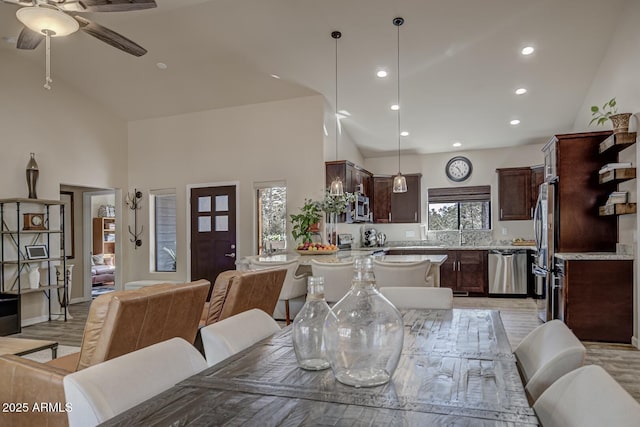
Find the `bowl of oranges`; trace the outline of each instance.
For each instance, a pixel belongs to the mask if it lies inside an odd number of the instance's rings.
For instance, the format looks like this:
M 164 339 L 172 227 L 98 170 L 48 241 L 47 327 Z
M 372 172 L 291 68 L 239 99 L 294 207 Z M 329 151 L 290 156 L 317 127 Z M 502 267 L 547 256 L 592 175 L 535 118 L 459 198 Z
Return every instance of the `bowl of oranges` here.
M 324 255 L 333 254 L 338 251 L 338 246 L 330 244 L 314 243 L 307 242 L 299 245 L 295 248 L 297 252 L 304 255 Z

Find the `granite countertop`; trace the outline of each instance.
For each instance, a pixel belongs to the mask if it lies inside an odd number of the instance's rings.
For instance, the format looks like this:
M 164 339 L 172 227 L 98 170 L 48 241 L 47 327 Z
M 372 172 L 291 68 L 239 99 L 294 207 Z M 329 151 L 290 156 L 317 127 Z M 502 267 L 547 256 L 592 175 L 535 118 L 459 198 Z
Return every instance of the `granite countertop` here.
M 562 260 L 633 260 L 636 258 L 632 255 L 628 254 L 620 254 L 613 252 L 592 252 L 588 253 L 556 253 L 555 257 Z
M 434 250 L 507 250 L 516 250 L 520 249 L 529 250 L 536 250 L 535 245 L 527 246 L 504 244 L 482 244 L 478 245 L 413 245 L 391 246 L 383 248 L 386 250 L 402 250 L 406 249 L 415 250 L 423 249 Z

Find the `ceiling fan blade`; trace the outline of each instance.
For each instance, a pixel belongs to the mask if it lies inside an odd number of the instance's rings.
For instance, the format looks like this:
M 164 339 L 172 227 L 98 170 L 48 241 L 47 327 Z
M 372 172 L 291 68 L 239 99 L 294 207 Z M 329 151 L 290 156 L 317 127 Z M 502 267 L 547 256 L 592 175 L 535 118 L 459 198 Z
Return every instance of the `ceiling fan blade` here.
M 129 39 L 105 27 L 76 15 L 73 17 L 80 23 L 80 29 L 104 42 L 129 54 L 139 57 L 147 53 L 147 50 Z
M 78 0 L 78 3 L 83 10 L 87 12 L 112 12 L 131 11 L 149 9 L 157 7 L 155 0 Z
M 32 50 L 36 48 L 45 37 L 43 35 L 31 30 L 24 26 L 20 33 L 16 44 L 18 49 Z

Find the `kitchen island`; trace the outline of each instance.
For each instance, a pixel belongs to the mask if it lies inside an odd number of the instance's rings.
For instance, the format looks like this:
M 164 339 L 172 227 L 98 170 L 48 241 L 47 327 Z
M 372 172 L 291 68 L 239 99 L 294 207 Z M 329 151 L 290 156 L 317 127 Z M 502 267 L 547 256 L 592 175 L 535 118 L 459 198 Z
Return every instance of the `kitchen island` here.
M 237 264 L 238 270 L 249 270 L 250 260 L 257 260 L 263 262 L 281 263 L 295 259 L 299 260 L 300 265 L 297 274 L 311 274 L 311 260 L 315 259 L 322 262 L 351 262 L 355 257 L 362 256 L 373 256 L 382 261 L 389 262 L 415 262 L 425 260 L 430 260 L 432 265 L 426 277 L 432 279 L 435 287 L 440 287 L 440 268 L 447 259 L 447 254 L 428 254 L 406 255 L 386 255 L 386 248 L 373 248 L 371 249 L 362 249 L 339 251 L 333 254 L 322 254 L 302 255 L 298 253 L 289 253 L 277 254 L 269 256 L 265 255 L 251 256 L 241 259 Z

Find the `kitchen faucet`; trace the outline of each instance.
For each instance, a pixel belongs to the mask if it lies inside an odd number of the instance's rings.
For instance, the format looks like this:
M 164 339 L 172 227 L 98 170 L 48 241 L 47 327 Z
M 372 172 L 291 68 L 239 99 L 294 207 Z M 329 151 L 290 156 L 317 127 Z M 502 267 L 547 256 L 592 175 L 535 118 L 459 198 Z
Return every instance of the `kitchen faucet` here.
M 462 229 L 463 231 L 463 227 L 462 223 L 459 227 L 459 246 L 462 246 L 464 243 Z

